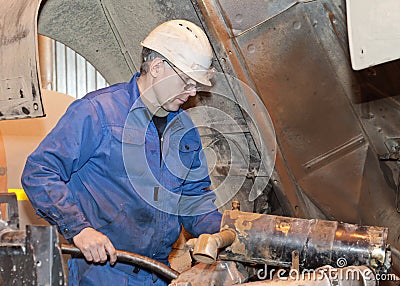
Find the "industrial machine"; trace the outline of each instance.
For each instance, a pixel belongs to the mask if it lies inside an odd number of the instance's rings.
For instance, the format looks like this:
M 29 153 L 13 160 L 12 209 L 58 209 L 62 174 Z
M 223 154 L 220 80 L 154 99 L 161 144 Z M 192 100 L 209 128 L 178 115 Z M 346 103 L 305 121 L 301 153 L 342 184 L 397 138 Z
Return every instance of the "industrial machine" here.
M 387 228 L 361 226 L 322 220 L 311 220 L 243 212 L 234 210 L 225 212 L 221 224 L 221 232 L 212 235 L 203 233 L 200 237 L 188 241 L 187 246 L 197 264 L 183 273 L 178 272 L 161 263 L 140 255 L 121 251 L 117 251 L 118 263 L 129 263 L 148 269 L 169 282 L 171 286 L 188 285 L 235 285 L 240 284 L 253 285 L 251 281 L 260 281 L 258 285 L 266 285 L 274 281 L 283 285 L 294 283 L 305 283 L 315 285 L 334 285 L 340 281 L 340 285 L 377 285 L 380 280 L 395 280 L 396 276 L 391 273 L 391 253 L 387 241 Z M 61 253 L 77 256 L 82 255 L 78 248 L 71 245 L 60 245 L 55 228 L 50 226 L 27 226 L 25 230 L 20 230 L 18 223 L 18 207 L 15 194 L 0 194 L 0 204 L 7 204 L 7 220 L 0 220 L 0 285 L 66 285 L 65 269 Z M 278 275 L 274 279 L 274 271 Z
M 176 286 L 183 285 L 267 285 L 271 284 L 288 285 L 292 284 L 297 285 L 333 285 L 337 283 L 341 285 L 376 285 L 382 277 L 388 278 L 391 266 L 391 254 L 386 244 L 387 240 L 387 229 L 378 227 L 367 227 L 322 220 L 311 220 L 242 212 L 238 210 L 225 211 L 221 224 L 221 232 L 212 235 L 203 234 L 193 242 L 189 241 L 188 246 L 193 245 L 193 257 L 199 264 L 179 275 L 171 284 Z M 358 274 L 349 277 L 349 273 Z
M 0 219 L 0 286 L 17 285 L 65 285 L 66 282 L 58 236 L 55 228 L 44 226 L 27 226 L 25 231 L 19 228 L 19 220 L 17 200 L 15 194 L 2 193 L 0 196 L 0 204 L 7 206 L 6 211 L 6 220 Z
M 309 268 L 316 269 L 327 264 L 334 267 L 339 258 L 345 258 L 349 267 L 376 267 L 389 270 L 386 244 L 390 244 L 393 272 L 400 272 L 399 173 L 400 128 L 397 123 L 399 119 L 399 53 L 394 47 L 399 45 L 397 24 L 400 7 L 397 0 L 251 0 L 243 1 L 221 0 L 148 0 L 96 0 L 74 1 L 1 0 L 0 35 L 0 119 L 30 118 L 44 116 L 38 70 L 36 34 L 40 33 L 65 44 L 91 62 L 110 84 L 128 80 L 140 65 L 140 42 L 151 29 L 168 19 L 183 18 L 194 22 L 204 28 L 213 46 L 215 58 L 214 65 L 219 72 L 212 89 L 201 93 L 185 106 L 199 128 L 207 155 L 211 160 L 210 174 L 221 212 L 230 210 L 232 200 L 239 199 L 242 211 L 258 215 L 225 214 L 225 223 L 235 231 L 235 241 L 217 256 L 219 260 L 208 266 L 203 263 L 193 266 L 191 275 L 181 274 L 175 285 L 194 285 L 194 270 L 203 278 L 222 277 L 236 273 L 233 285 L 244 282 L 250 266 L 256 274 L 261 264 L 282 268 Z M 32 241 L 28 233 L 18 243 Z M 313 244 L 311 249 L 304 248 L 310 242 L 324 242 Z M 364 243 L 359 245 L 351 239 L 355 237 Z M 380 236 L 380 241 L 375 245 L 375 238 Z M 338 234 L 346 234 L 341 241 Z M 326 232 L 319 232 L 321 226 Z M 373 244 L 378 248 L 368 248 Z

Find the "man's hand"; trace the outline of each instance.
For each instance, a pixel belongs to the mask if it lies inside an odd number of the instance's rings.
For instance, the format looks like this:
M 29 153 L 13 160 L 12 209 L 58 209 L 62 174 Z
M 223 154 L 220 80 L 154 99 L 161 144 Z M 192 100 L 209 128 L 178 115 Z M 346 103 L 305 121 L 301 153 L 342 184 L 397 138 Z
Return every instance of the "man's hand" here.
M 75 246 L 79 248 L 87 261 L 97 263 L 103 263 L 107 261 L 107 253 L 110 258 L 110 264 L 113 265 L 116 261 L 117 258 L 115 249 L 108 237 L 92 228 L 84 228 L 80 233 L 73 237 L 73 241 Z

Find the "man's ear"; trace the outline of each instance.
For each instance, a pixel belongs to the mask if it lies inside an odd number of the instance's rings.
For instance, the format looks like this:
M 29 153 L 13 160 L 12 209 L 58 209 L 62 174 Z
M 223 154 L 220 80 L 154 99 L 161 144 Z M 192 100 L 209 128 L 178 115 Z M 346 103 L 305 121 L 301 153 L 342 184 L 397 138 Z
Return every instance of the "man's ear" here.
M 164 67 L 164 63 L 162 59 L 158 58 L 155 58 L 151 63 L 149 68 L 149 72 L 152 76 L 156 78 L 162 71 Z

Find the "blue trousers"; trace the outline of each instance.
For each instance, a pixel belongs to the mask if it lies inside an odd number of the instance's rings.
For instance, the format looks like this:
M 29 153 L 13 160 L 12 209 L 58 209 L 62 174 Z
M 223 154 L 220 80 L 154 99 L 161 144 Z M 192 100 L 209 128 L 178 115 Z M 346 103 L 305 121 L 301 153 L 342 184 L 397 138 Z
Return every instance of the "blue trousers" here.
M 71 286 L 114 286 L 112 285 L 121 286 L 165 286 L 169 284 L 158 276 L 143 269 L 141 269 L 135 274 L 133 266 L 128 267 L 120 265 L 111 266 L 108 262 L 102 265 L 89 263 L 83 259 L 77 258 L 73 258 L 68 261 L 69 272 L 68 285 Z M 128 271 L 129 268 L 132 271 Z

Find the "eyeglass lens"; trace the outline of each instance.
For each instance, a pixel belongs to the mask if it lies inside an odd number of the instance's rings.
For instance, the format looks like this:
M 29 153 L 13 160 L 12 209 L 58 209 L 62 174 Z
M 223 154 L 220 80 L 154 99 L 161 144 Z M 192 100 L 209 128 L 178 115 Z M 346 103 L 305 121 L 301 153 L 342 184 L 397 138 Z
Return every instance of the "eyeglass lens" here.
M 189 83 L 187 83 L 187 82 L 180 74 L 170 62 L 166 60 L 162 60 L 165 62 L 170 66 L 179 77 L 184 83 L 185 84 L 184 89 L 186 91 L 187 91 L 197 88 L 197 84 Z

